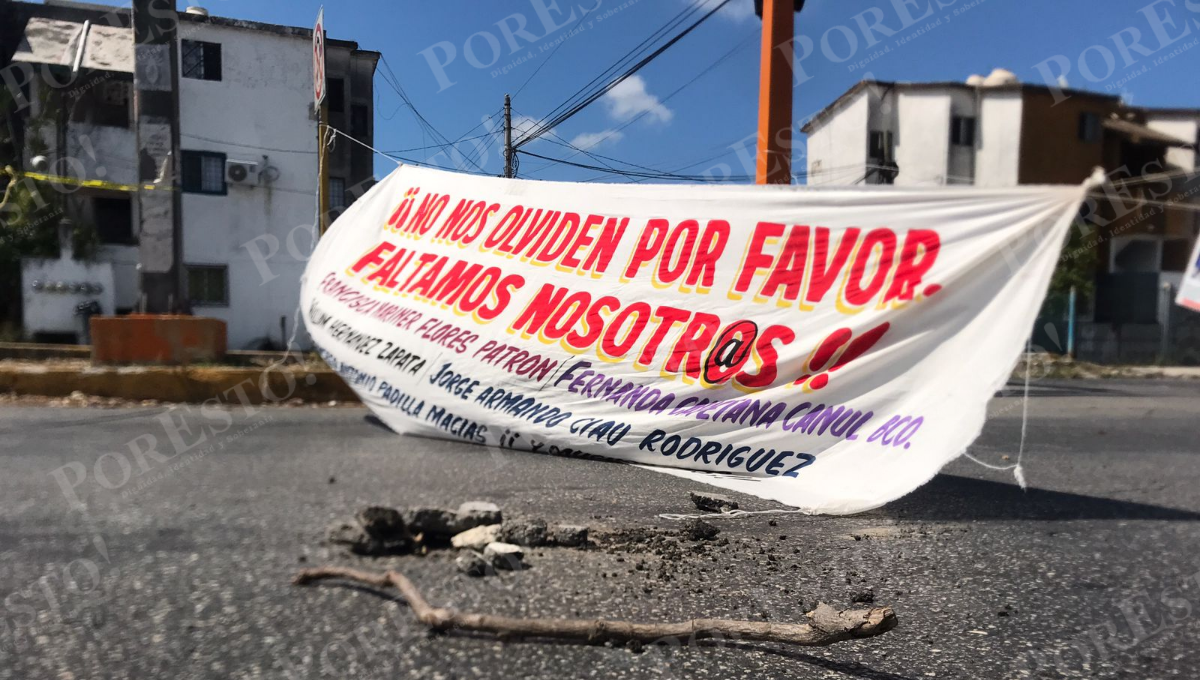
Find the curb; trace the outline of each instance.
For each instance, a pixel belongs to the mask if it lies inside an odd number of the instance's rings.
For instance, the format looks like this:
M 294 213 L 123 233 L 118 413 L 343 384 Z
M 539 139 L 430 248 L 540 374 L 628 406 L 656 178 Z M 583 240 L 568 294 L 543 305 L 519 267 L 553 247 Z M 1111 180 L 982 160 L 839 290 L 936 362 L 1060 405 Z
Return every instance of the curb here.
M 214 399 L 224 402 L 236 401 L 246 404 L 278 403 L 293 399 L 315 402 L 333 401 L 358 402 L 358 397 L 339 375 L 328 369 L 309 369 L 298 365 L 267 368 L 215 367 L 123 367 L 19 365 L 0 365 L 0 391 L 33 396 L 64 397 L 78 391 L 88 395 L 138 401 L 147 400 L 187 403 L 200 403 Z

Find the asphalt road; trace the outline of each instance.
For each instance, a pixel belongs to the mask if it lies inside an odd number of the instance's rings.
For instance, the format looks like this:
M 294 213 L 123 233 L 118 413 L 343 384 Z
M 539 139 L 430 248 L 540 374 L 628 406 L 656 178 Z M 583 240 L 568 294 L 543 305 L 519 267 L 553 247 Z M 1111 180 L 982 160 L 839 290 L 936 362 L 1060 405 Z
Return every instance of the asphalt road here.
M 325 525 L 367 504 L 454 506 L 465 500 L 494 500 L 507 513 L 591 526 L 594 533 L 642 527 L 676 528 L 657 513 L 690 511 L 689 482 L 628 466 L 554 458 L 396 436 L 366 422 L 361 408 L 278 408 L 208 412 L 141 408 L 106 410 L 10 407 L 0 408 L 0 678 L 610 678 L 1002 678 L 1015 677 L 1194 678 L 1200 666 L 1200 382 L 1077 381 L 1039 384 L 1031 401 L 1026 474 L 1032 489 L 1022 493 L 1010 476 L 959 459 L 924 488 L 882 509 L 852 518 L 761 516 L 721 522 L 728 545 L 683 543 L 665 556 L 644 548 L 534 549 L 530 569 L 483 580 L 460 576 L 446 551 L 425 557 L 359 558 L 328 548 L 322 541 Z M 401 603 L 365 588 L 289 586 L 295 569 L 326 562 L 377 570 L 398 565 L 438 604 L 512 615 L 597 616 L 649 621 L 701 616 L 793 621 L 820 599 L 842 607 L 867 590 L 897 611 L 901 625 L 883 637 L 816 650 L 724 641 L 692 647 L 652 646 L 638 653 L 622 648 L 423 634 Z M 1015 452 L 1020 426 L 1020 398 L 1000 397 L 974 454 L 993 462 Z M 171 451 L 165 418 L 184 423 L 183 445 L 206 433 L 207 441 L 168 461 L 144 453 L 152 435 L 159 451 Z M 766 509 L 774 505 L 742 496 L 743 508 Z

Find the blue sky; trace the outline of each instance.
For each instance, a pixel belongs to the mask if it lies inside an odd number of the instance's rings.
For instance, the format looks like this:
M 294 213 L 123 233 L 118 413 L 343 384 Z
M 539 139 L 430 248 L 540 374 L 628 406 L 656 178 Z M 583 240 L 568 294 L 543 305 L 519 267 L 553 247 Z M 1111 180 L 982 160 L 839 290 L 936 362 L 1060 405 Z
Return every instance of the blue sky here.
M 797 31 L 812 43 L 796 47 L 805 78 L 794 93 L 797 119 L 817 111 L 865 76 L 886 80 L 957 80 L 1005 66 L 1026 82 L 1053 82 L 1066 68 L 1065 83 L 1074 88 L 1121 94 L 1141 106 L 1200 107 L 1200 3 L 1195 0 L 1057 0 L 1037 3 L 1006 0 L 810 0 L 797 19 Z M 683 9 L 693 4 L 715 5 L 719 0 L 344 0 L 326 3 L 327 31 L 332 38 L 357 40 L 363 48 L 381 51 L 419 111 L 448 139 L 482 134 L 481 118 L 500 110 L 505 92 L 517 94 L 512 102 L 520 125 L 542 117 Z M 527 150 L 592 165 L 600 162 L 559 144 L 572 143 L 608 157 L 650 168 L 689 173 L 746 174 L 752 153 L 757 112 L 759 20 L 753 15 L 751 0 L 732 0 L 731 4 L 640 72 L 639 77 L 556 128 L 554 142 L 536 141 Z M 377 78 L 376 147 L 388 150 L 411 149 L 434 144 L 384 80 Z M 280 24 L 312 26 L 320 0 L 206 0 L 211 13 Z M 541 179 L 619 181 L 623 178 L 524 157 L 520 175 Z M 492 144 L 481 164 L 490 173 L 501 172 L 499 144 Z M 733 49 L 724 61 L 667 101 L 663 99 Z M 438 152 L 437 148 L 401 154 L 424 161 Z M 803 136 L 798 135 L 796 168 L 802 168 Z M 393 165 L 382 158 L 376 168 L 382 177 Z M 510 16 L 511 39 L 497 24 Z M 431 161 L 452 168 L 445 155 Z

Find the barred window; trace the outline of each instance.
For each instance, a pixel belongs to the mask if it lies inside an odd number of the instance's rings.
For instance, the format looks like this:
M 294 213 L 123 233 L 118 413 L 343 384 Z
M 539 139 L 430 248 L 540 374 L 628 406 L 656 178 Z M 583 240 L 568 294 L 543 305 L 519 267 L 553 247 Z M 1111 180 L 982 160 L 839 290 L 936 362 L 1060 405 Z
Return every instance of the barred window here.
M 198 265 L 191 264 L 186 265 L 188 277 L 188 294 L 192 305 L 211 306 L 228 306 L 228 268 L 224 265 Z
M 189 40 L 183 40 L 181 46 L 182 76 L 188 78 L 213 81 L 222 81 L 222 65 L 221 44 Z
M 182 155 L 182 191 L 193 193 L 224 195 L 228 192 L 225 178 L 226 157 L 223 153 L 183 150 Z

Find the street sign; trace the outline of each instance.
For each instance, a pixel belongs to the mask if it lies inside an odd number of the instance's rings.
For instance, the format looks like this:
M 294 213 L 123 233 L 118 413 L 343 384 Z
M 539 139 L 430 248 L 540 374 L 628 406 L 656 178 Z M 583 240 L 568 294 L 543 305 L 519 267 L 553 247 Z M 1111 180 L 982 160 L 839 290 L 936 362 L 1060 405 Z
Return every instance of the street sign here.
M 325 99 L 326 93 L 325 31 L 322 6 L 319 12 L 313 33 L 313 61 L 314 83 L 314 94 L 315 104 L 319 108 Z

